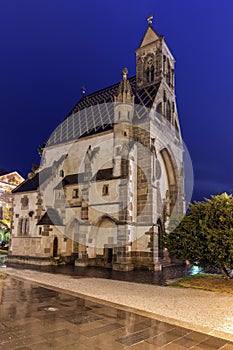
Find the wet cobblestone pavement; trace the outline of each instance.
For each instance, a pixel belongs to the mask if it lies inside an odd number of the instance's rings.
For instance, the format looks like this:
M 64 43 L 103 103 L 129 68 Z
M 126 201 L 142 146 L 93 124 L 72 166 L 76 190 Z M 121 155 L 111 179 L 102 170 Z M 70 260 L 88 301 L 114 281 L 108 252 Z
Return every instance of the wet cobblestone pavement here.
M 152 319 L 130 312 L 125 311 L 98 303 L 45 288 L 29 282 L 9 277 L 4 281 L 4 287 L 0 309 L 0 350 L 33 350 L 56 349 L 61 350 L 78 349 L 100 350 L 123 349 L 127 348 L 144 350 L 159 349 L 183 350 L 188 349 L 212 349 L 233 350 L 233 346 L 230 342 L 180 327 Z

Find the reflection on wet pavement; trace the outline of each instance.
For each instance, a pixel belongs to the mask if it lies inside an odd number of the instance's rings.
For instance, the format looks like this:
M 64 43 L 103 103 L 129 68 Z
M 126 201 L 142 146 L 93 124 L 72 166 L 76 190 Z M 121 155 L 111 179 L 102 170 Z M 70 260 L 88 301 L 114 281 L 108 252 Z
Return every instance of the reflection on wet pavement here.
M 137 270 L 125 272 L 115 271 L 114 270 L 101 267 L 76 267 L 72 265 L 46 266 L 23 265 L 12 264 L 13 263 L 6 265 L 20 269 L 26 269 L 30 268 L 31 270 L 36 269 L 34 270 L 58 274 L 64 274 L 79 278 L 82 277 L 88 278 L 86 277 L 102 278 L 114 280 L 118 280 L 138 283 L 142 283 L 156 285 L 166 285 L 167 281 L 171 279 L 178 278 L 182 278 L 188 276 L 189 272 L 188 267 L 183 265 L 179 266 L 169 266 L 165 267 L 160 271 Z
M 88 350 L 123 349 L 127 348 L 144 350 L 161 349 L 183 350 L 188 349 L 212 349 L 233 350 L 233 346 L 230 342 L 156 320 L 84 299 L 38 286 L 38 285 L 8 277 L 5 281 L 2 303 L 0 307 L 0 350 L 35 350 L 54 349 L 63 350 L 75 349 Z

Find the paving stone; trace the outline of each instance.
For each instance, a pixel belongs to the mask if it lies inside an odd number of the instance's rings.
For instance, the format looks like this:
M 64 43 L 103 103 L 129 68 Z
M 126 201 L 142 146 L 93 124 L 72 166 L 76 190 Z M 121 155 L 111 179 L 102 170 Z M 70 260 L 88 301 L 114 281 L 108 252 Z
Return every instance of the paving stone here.
M 221 339 L 213 337 L 208 337 L 208 338 L 199 344 L 197 345 L 202 349 L 209 350 L 213 350 L 218 349 L 222 347 L 228 343 L 226 340 Z
M 120 350 L 124 349 L 143 350 L 161 349 L 166 350 L 183 350 L 187 349 L 198 350 L 233 350 L 233 344 L 224 340 L 193 331 L 133 313 L 125 311 L 80 298 L 57 292 L 9 277 L 4 287 L 5 291 L 0 309 L 0 350 L 47 350 L 51 349 L 62 350 L 72 350 L 76 349 L 83 350 Z M 55 307 L 56 311 L 49 310 L 50 307 Z M 5 300 L 9 289 L 10 293 Z
M 93 337 L 100 334 L 104 334 L 113 330 L 117 329 L 122 328 L 122 325 L 118 323 L 115 323 L 111 324 L 97 328 L 95 328 L 95 329 L 83 332 L 82 334 L 88 337 Z

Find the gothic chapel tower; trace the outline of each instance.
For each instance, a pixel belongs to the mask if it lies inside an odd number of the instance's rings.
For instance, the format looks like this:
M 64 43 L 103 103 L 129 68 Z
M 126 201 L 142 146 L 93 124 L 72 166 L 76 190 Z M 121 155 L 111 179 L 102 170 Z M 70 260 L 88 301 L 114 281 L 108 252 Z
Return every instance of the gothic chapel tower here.
M 180 129 L 179 124 L 176 107 L 175 92 L 175 69 L 174 71 L 175 60 L 164 39 L 164 36 L 158 35 L 152 25 L 153 16 L 148 16 L 148 27 L 139 47 L 136 51 L 136 85 L 139 90 L 144 87 L 149 87 L 161 82 L 160 91 L 162 90 L 161 102 L 156 107 L 156 112 L 166 117 L 169 122 L 175 127 L 178 133 L 180 133 Z
M 147 202 L 150 202 L 144 210 L 144 214 L 138 217 L 138 225 L 148 222 L 152 224 L 147 233 L 151 237 L 147 247 L 150 248 L 152 265 L 155 269 L 162 265 L 166 264 L 170 259 L 166 251 L 164 251 L 161 243 L 163 234 L 169 223 L 169 219 L 172 214 L 179 215 L 184 213 L 184 188 L 183 149 L 178 116 L 177 112 L 175 92 L 175 60 L 165 41 L 163 36 L 159 35 L 152 26 L 152 22 L 153 16 L 148 16 L 148 27 L 138 49 L 136 51 L 136 94 L 141 102 L 142 96 L 150 99 L 150 103 L 143 103 L 150 111 L 150 119 L 149 126 L 145 128 L 149 131 L 145 138 L 147 141 L 147 148 L 149 143 L 150 150 L 154 153 L 153 158 L 148 169 L 145 161 L 146 155 L 141 160 L 141 166 L 147 178 Z M 143 184 L 140 184 L 140 174 L 138 174 L 137 204 L 140 208 L 142 195 L 140 195 Z M 140 161 L 140 152 L 138 152 L 138 165 Z M 149 163 L 149 157 L 146 162 Z

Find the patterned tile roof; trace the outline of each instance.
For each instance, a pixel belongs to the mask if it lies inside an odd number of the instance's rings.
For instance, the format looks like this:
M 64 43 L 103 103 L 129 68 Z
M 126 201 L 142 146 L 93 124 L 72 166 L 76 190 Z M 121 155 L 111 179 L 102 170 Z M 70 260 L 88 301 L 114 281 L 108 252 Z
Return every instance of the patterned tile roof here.
M 112 129 L 114 121 L 114 99 L 118 91 L 119 83 L 118 83 L 83 97 L 79 101 L 65 119 L 53 133 L 47 142 L 47 146 L 55 145 L 74 140 L 76 140 L 82 137 L 95 134 Z M 135 76 L 129 79 L 132 91 L 135 97 L 135 105 L 139 106 L 135 109 L 134 122 L 136 122 L 144 118 L 148 115 L 148 111 L 152 106 L 158 91 L 160 83 L 157 83 L 143 88 L 139 90 L 136 89 L 136 78 Z
M 103 89 L 97 91 L 86 96 L 83 96 L 71 111 L 68 115 L 67 118 L 71 115 L 86 108 L 99 104 L 114 102 L 114 98 L 117 94 L 119 86 L 119 82 L 115 84 L 110 86 Z M 148 86 L 138 90 L 136 88 L 136 76 L 129 78 L 128 80 L 131 86 L 132 91 L 135 96 L 135 104 L 138 104 L 147 108 L 151 108 L 159 88 L 160 83 Z

